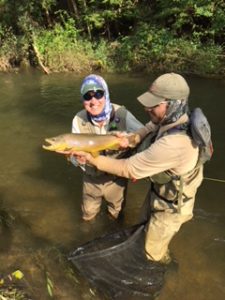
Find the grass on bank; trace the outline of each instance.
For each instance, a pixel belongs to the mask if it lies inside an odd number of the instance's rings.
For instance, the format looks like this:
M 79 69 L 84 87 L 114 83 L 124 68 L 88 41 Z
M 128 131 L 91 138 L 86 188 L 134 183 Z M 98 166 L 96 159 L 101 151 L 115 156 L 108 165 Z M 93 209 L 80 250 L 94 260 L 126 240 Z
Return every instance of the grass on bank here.
M 79 32 L 71 23 L 66 23 L 64 27 L 56 23 L 54 28 L 50 30 L 46 30 L 42 29 L 33 31 L 32 34 L 25 36 L 16 36 L 0 27 L 0 37 L 2 46 L 0 48 L 0 71 L 10 71 L 19 69 L 25 62 L 34 66 L 38 65 L 37 59 L 34 47 L 37 49 L 39 57 L 44 66 L 51 72 L 76 72 L 77 74 L 95 71 L 114 72 L 160 72 L 171 71 L 204 75 L 225 75 L 225 61 L 224 50 L 220 45 L 210 44 L 203 45 L 198 39 L 190 40 L 174 37 L 170 32 L 165 29 L 161 29 L 153 28 L 145 24 L 138 29 L 133 35 L 124 37 L 112 42 L 108 42 L 102 39 L 94 42 L 80 36 Z

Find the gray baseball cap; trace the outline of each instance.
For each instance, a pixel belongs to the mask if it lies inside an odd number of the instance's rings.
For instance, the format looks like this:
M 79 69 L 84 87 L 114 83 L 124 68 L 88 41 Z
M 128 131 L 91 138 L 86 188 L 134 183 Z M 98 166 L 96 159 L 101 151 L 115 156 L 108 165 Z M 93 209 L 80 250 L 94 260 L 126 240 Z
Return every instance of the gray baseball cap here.
M 97 84 L 98 83 L 89 83 L 91 84 L 87 84 L 83 86 L 81 90 L 81 94 L 82 96 L 86 94 L 87 92 L 92 91 L 96 92 L 98 90 L 104 91 L 104 90 L 102 86 Z
M 148 91 L 141 95 L 137 98 L 140 103 L 146 107 L 152 107 L 157 105 L 168 99 L 175 100 L 187 100 L 189 95 L 190 91 L 189 87 L 186 81 L 181 75 L 174 73 L 166 73 L 166 74 L 159 76 L 151 85 Z

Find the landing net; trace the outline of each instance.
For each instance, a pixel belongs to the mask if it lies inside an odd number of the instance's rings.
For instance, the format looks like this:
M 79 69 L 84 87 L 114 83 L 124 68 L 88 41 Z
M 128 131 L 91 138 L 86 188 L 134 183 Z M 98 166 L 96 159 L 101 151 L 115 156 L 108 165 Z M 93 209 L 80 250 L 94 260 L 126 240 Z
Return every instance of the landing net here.
M 148 261 L 144 252 L 144 225 L 135 225 L 130 228 L 122 230 L 118 232 L 106 235 L 89 242 L 77 248 L 69 257 L 73 264 L 79 271 L 91 284 L 94 287 L 109 299 L 126 300 L 135 300 L 154 299 L 162 287 L 165 270 L 165 268 L 162 264 Z

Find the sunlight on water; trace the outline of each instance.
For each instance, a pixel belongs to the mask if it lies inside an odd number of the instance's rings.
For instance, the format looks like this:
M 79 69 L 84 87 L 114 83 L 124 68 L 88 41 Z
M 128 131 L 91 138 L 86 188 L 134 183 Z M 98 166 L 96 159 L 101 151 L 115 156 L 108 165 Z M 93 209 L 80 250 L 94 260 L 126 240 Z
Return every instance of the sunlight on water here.
M 138 221 L 138 215 L 149 184 L 143 180 L 129 184 L 128 197 L 123 220 L 119 224 L 107 218 L 104 208 L 94 224 L 88 224 L 81 221 L 81 187 L 82 175 L 81 171 L 70 165 L 62 155 L 44 151 L 41 146 L 45 138 L 70 131 L 72 119 L 76 112 L 81 109 L 79 89 L 82 78 L 71 75 L 54 75 L 48 76 L 37 73 L 28 74 L 0 74 L 0 120 L 1 136 L 0 209 L 9 212 L 14 220 L 7 230 L 2 228 L 0 251 L 1 274 L 7 274 L 19 268 L 25 273 L 30 293 L 38 295 L 40 300 L 48 299 L 46 284 L 46 274 L 52 279 L 57 296 L 67 300 L 102 299 L 102 296 L 91 290 L 87 283 L 74 273 L 65 256 L 77 246 L 98 236 L 114 230 L 134 224 Z M 186 300 L 193 299 L 222 300 L 225 296 L 225 217 L 225 184 L 205 181 L 197 195 L 194 219 L 183 226 L 171 244 L 171 249 L 178 263 L 178 270 L 168 274 L 166 282 L 158 300 Z M 212 128 L 215 151 L 213 160 L 206 166 L 205 175 L 214 178 L 225 179 L 224 137 L 225 127 L 223 120 L 225 108 L 224 96 L 225 82 L 210 79 L 188 78 L 191 86 L 191 107 L 201 106 L 209 118 Z M 112 75 L 106 75 L 110 87 L 112 100 L 124 105 L 143 121 L 147 120 L 142 109 L 136 101 L 136 97 L 147 89 L 152 78 L 147 78 Z

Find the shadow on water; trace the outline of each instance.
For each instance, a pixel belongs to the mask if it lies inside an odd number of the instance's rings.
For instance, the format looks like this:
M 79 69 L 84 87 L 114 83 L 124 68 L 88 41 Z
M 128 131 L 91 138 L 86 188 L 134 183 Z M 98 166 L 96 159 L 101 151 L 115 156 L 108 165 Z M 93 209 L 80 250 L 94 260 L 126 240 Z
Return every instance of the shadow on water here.
M 139 211 L 148 186 L 143 180 L 129 186 L 127 203 L 124 213 L 124 218 L 119 224 L 108 219 L 103 209 L 94 225 L 81 222 L 81 171 L 68 164 L 63 156 L 45 151 L 41 148 L 44 138 L 70 131 L 72 118 L 81 107 L 79 96 L 79 89 L 82 78 L 59 74 L 48 76 L 35 73 L 21 75 L 1 74 L 0 79 L 1 88 L 0 93 L 1 100 L 0 105 L 1 147 L 0 198 L 1 205 L 0 210 L 5 217 L 13 216 L 8 219 L 10 226 L 1 227 L 0 261 L 1 267 L 1 275 L 10 273 L 19 268 L 25 275 L 26 282 L 25 286 L 35 299 L 49 299 L 48 285 L 49 279 L 53 284 L 53 292 L 55 299 L 79 300 L 98 299 L 103 300 L 103 296 L 98 294 L 71 268 L 71 264 L 66 260 L 66 255 L 79 245 L 103 234 L 132 225 L 136 222 Z M 224 299 L 225 291 L 224 286 L 225 270 L 224 261 L 225 245 L 224 226 L 225 206 L 224 202 L 225 184 L 205 180 L 198 193 L 193 220 L 184 225 L 171 244 L 171 249 L 178 262 L 178 271 L 166 275 L 165 285 L 157 300 L 185 300 L 194 299 L 205 300 Z M 213 80 L 189 77 L 191 92 L 190 102 L 192 107 L 200 106 L 207 115 L 212 127 L 214 146 L 214 157 L 205 169 L 205 177 L 225 179 L 224 135 L 225 125 L 223 121 L 225 108 L 224 96 L 225 82 L 221 80 Z M 106 75 L 106 79 L 110 86 L 112 100 L 124 105 L 142 121 L 147 120 L 142 108 L 136 101 L 136 97 L 146 90 L 152 78 L 133 76 Z
M 30 224 L 25 221 L 18 213 L 5 211 L 5 215 L 10 215 L 13 220 L 9 226 L 5 227 L 1 227 L 1 240 L 8 242 L 9 240 L 4 234 L 9 234 L 10 240 L 6 247 L 2 248 L 0 253 L 1 275 L 5 282 L 2 287 L 9 290 L 13 287 L 15 287 L 19 290 L 25 290 L 28 297 L 23 299 L 41 299 L 46 300 L 52 297 L 55 299 L 62 299 L 66 294 L 66 299 L 91 299 L 91 296 L 95 293 L 98 300 L 97 292 L 90 292 L 89 288 L 79 275 L 74 272 L 67 260 L 67 254 L 64 250 L 54 246 L 49 240 L 33 234 Z M 10 281 L 8 276 L 17 270 L 19 270 L 25 276 L 21 279 L 17 280 L 11 276 Z

